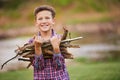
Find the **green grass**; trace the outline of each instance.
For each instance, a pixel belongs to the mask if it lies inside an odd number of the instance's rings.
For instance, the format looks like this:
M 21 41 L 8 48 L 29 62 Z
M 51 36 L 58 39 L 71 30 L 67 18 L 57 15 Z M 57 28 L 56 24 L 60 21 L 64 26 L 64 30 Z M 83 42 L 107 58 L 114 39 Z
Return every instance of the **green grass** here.
M 74 65 L 70 65 L 68 66 L 68 70 L 71 80 L 120 80 L 120 63 L 118 62 L 112 62 L 96 63 L 88 63 L 90 64 L 81 63 L 78 61 L 74 63 L 72 64 Z M 26 70 L 11 71 L 2 73 L 0 73 L 0 80 L 33 80 L 33 76 L 32 72 L 33 74 L 32 70 L 28 69 L 24 69 Z
M 32 72 L 33 74 L 32 70 L 27 69 L 23 70 L 12 71 L 1 73 L 0 74 L 0 80 L 33 80 L 33 77 Z
M 96 63 L 88 64 L 81 64 L 79 63 L 75 65 L 69 66 L 68 69 L 70 76 L 71 80 L 120 80 L 120 75 L 119 77 L 120 71 L 120 67 L 119 69 L 120 65 L 119 62 L 113 62 L 107 63 L 108 62 L 104 63 L 98 63 L 94 64 Z

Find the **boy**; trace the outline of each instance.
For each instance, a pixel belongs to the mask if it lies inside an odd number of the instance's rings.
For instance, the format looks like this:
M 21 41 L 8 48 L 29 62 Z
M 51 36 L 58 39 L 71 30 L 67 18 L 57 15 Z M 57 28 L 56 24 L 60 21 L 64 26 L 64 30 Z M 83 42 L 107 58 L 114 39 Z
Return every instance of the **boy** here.
M 69 80 L 69 76 L 67 71 L 66 69 L 64 57 L 61 54 L 59 46 L 60 44 L 61 38 L 58 34 L 57 35 L 53 29 L 53 27 L 55 23 L 54 16 L 55 18 L 55 12 L 53 8 L 54 7 L 44 5 L 36 8 L 34 13 L 35 17 L 35 24 L 38 29 L 39 30 L 38 35 L 35 36 L 33 40 L 32 38 L 29 42 L 33 42 L 35 46 L 35 59 L 33 63 L 34 71 L 34 80 Z M 41 45 L 43 42 L 48 41 L 49 39 L 51 43 L 54 51 L 53 56 L 53 58 L 51 59 L 44 59 L 42 52 Z

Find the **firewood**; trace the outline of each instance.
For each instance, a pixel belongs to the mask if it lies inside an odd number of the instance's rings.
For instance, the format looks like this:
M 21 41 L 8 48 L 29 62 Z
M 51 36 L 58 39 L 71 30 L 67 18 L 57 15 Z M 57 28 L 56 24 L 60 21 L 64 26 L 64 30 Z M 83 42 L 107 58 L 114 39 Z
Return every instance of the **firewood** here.
M 1 67 L 1 70 L 3 68 L 5 64 L 6 64 L 13 59 L 14 59 L 19 56 L 23 57 L 18 59 L 18 60 L 27 61 L 29 61 L 30 62 L 27 67 L 28 69 L 33 63 L 35 53 L 34 44 L 32 43 L 27 43 L 25 44 L 21 47 L 18 46 L 18 47 L 15 51 L 17 54 L 12 58 L 8 60 L 4 63 L 3 64 Z M 81 39 L 83 37 L 79 37 L 71 39 L 66 39 L 68 32 L 69 31 L 65 28 L 64 27 L 64 32 L 62 37 L 61 40 L 60 45 L 60 49 L 62 56 L 66 59 L 73 59 L 73 55 L 67 51 L 67 47 L 72 48 L 70 47 L 75 48 L 79 48 L 79 45 L 71 45 L 70 42 L 72 41 Z M 44 59 L 49 59 L 53 58 L 53 56 L 54 52 L 51 44 L 49 40 L 48 42 L 44 42 L 41 47 L 42 49 L 42 51 Z M 27 58 L 29 59 L 26 59 Z

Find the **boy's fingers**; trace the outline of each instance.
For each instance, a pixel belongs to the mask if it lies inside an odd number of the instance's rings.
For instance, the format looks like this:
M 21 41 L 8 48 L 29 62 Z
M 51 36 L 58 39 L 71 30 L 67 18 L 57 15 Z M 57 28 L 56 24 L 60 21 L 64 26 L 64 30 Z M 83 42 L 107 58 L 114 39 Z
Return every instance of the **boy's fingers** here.
M 35 36 L 34 34 L 33 39 L 35 39 L 36 34 Z
M 38 39 L 42 39 L 42 37 L 40 36 L 38 36 Z
M 55 36 L 57 37 L 60 42 L 61 40 L 61 36 Z
M 39 41 L 40 40 L 39 36 L 36 35 L 35 37 L 35 41 Z
M 34 37 L 34 40 L 36 40 L 36 34 Z
M 61 38 L 59 38 L 59 41 L 61 41 Z

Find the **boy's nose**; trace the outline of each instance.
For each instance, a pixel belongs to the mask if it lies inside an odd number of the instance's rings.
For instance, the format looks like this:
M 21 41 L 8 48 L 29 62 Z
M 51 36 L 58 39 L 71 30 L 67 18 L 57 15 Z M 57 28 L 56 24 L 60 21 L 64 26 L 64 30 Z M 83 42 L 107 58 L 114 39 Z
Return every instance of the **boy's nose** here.
M 42 23 L 46 23 L 48 21 L 44 19 L 43 18 Z

